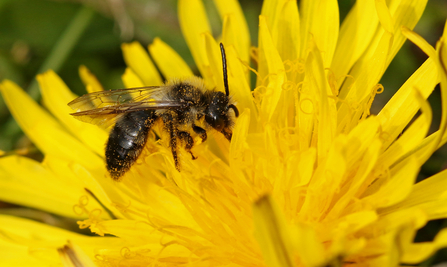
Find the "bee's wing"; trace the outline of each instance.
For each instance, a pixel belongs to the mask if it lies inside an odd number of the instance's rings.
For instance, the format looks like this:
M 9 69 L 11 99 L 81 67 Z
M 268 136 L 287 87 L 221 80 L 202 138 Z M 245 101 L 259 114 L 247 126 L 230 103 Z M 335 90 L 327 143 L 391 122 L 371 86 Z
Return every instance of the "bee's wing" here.
M 71 114 L 77 119 L 86 122 L 102 126 L 106 128 L 111 125 L 121 116 L 126 113 L 131 112 L 144 110 L 167 109 L 181 107 L 185 105 L 177 101 L 155 100 L 153 97 L 163 93 L 162 91 L 166 89 L 165 87 L 155 86 L 151 87 L 146 87 L 122 89 L 106 91 L 95 92 L 81 96 L 67 104 L 76 112 Z

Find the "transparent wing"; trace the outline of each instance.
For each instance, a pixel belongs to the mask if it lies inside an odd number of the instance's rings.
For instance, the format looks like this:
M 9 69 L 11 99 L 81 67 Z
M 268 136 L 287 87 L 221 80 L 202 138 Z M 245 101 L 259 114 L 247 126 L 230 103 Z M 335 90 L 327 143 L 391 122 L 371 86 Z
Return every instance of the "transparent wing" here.
M 178 101 L 158 100 L 166 88 L 158 86 L 153 86 L 151 87 L 146 87 L 122 89 L 89 93 L 77 98 L 69 103 L 67 104 L 77 112 L 71 113 L 76 119 L 86 122 L 107 127 L 114 123 L 118 117 L 125 113 L 144 110 L 167 109 L 177 108 L 185 105 Z

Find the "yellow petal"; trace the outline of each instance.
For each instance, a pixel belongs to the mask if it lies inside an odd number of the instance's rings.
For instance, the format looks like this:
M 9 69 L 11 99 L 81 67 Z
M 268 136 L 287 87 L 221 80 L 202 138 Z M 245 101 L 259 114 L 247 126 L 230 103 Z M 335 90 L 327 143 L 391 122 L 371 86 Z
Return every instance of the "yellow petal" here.
M 314 39 L 316 44 L 322 55 L 324 67 L 330 67 L 338 39 L 339 29 L 339 15 L 338 4 L 336 0 L 306 0 L 301 3 L 301 12 L 302 16 L 301 25 L 301 57 L 305 57 L 305 54 L 308 48 L 308 42 L 310 38 Z
M 47 165 L 53 169 L 56 169 L 58 174 L 60 175 L 64 172 L 68 173 L 67 177 L 76 177 L 77 181 L 82 182 L 83 186 L 83 193 L 78 197 L 81 198 L 77 201 L 76 210 L 78 212 L 97 212 L 98 209 L 96 205 L 102 204 L 100 209 L 99 219 L 103 218 L 118 217 L 122 216 L 123 210 L 120 210 L 118 203 L 123 202 L 123 198 L 127 197 L 126 193 L 129 194 L 128 189 L 123 184 L 118 184 L 109 177 L 104 164 L 97 169 L 93 170 L 88 170 L 83 166 L 79 164 L 69 164 L 57 161 L 53 157 L 52 160 L 48 160 Z M 80 201 L 86 199 L 82 196 L 88 196 L 88 206 L 86 211 L 84 208 L 85 203 Z M 102 205 L 112 212 L 114 214 L 110 214 L 102 208 Z M 87 190 L 95 196 L 91 196 L 86 190 Z M 96 203 L 96 199 L 100 201 L 100 203 Z M 138 205 L 137 201 L 132 205 Z M 59 167 L 51 167 L 55 165 Z M 112 202 L 113 198 L 116 202 Z
M 278 216 L 275 212 L 269 197 L 265 196 L 256 202 L 253 209 L 253 214 L 255 226 L 255 236 L 258 240 L 264 259 L 268 266 L 276 266 L 280 267 L 289 266 L 293 266 L 290 250 L 290 244 L 287 244 L 288 239 L 287 237 L 288 233 L 286 232 L 282 223 L 278 218 Z
M 104 90 L 101 84 L 96 77 L 90 71 L 86 66 L 82 65 L 79 68 L 79 74 L 82 81 L 86 87 L 89 94 L 90 93 L 95 92 L 102 91 Z
M 73 206 L 78 203 L 79 199 L 85 192 L 81 184 L 77 183 L 76 186 L 56 175 L 36 161 L 23 157 L 13 155 L 6 157 L 0 159 L 0 195 L 2 200 L 20 205 L 31 207 L 68 217 L 75 218 L 85 217 L 85 214 L 81 216 L 73 212 Z M 28 178 L 33 176 L 33 180 Z
M 394 22 L 393 41 L 393 45 L 388 56 L 387 67 L 391 61 L 395 56 L 402 46 L 405 41 L 406 41 L 406 37 L 402 34 L 401 27 L 404 26 L 409 29 L 413 29 L 416 25 L 421 17 L 425 9 L 428 0 L 413 0 L 411 1 L 391 1 L 389 5 L 389 10 L 392 18 Z
M 354 84 L 350 83 L 346 83 L 342 88 L 340 92 L 340 98 L 350 101 L 360 101 L 362 100 L 371 93 L 371 89 L 378 83 L 386 68 L 388 52 L 390 50 L 393 43 L 393 36 L 388 33 L 384 33 L 374 51 L 366 56 L 366 55 L 357 62 L 349 74 L 356 78 Z
M 447 46 L 445 41 L 447 37 L 446 35 L 444 35 L 437 44 L 436 49 L 437 54 L 436 59 L 436 63 L 440 80 L 441 94 L 442 111 L 441 120 L 441 124 L 438 131 L 426 138 L 424 140 L 418 148 L 416 148 L 417 152 L 415 153 L 420 160 L 423 161 L 427 160 L 433 153 L 437 149 L 447 141 L 447 139 L 444 137 L 447 131 L 447 108 L 443 108 L 447 106 Z M 447 34 L 447 30 L 445 30 L 444 34 Z
M 298 95 L 298 91 L 294 96 L 296 103 L 296 113 L 298 114 L 296 120 L 296 124 L 300 130 L 301 141 L 299 144 L 301 150 L 305 150 L 310 147 L 312 142 L 312 138 L 315 132 L 314 129 L 314 124 L 316 124 L 315 117 L 317 113 L 318 104 L 317 100 L 318 96 L 312 87 L 311 83 L 311 79 L 310 75 L 305 75 L 304 80 L 301 86 L 296 89 L 300 89 Z
M 216 87 L 220 91 L 225 92 L 223 77 L 222 59 L 219 46 L 214 39 L 209 33 L 205 33 L 204 35 L 205 45 L 205 49 L 209 63 L 209 67 L 211 75 L 212 82 Z
M 95 265 L 91 258 L 88 257 L 85 253 L 79 246 L 75 245 L 70 242 L 68 242 L 68 244 L 58 249 L 59 254 L 62 262 L 65 267 L 80 267 L 78 266 L 87 267 L 94 267 L 98 265 Z
M 414 243 L 407 247 L 402 256 L 402 262 L 409 264 L 415 264 L 419 263 L 428 258 L 441 248 L 447 247 L 447 229 L 442 229 L 436 236 L 433 242 L 428 242 Z
M 238 26 L 235 22 L 235 19 L 233 15 L 225 15 L 223 23 L 223 33 L 222 42 L 225 46 L 226 51 L 231 47 L 234 49 L 242 49 L 243 45 L 240 44 L 241 39 L 234 34 L 238 32 Z M 236 51 L 238 60 L 243 62 L 245 65 L 242 71 L 245 77 L 245 82 L 250 82 L 250 77 L 249 64 L 250 60 L 249 49 L 244 49 L 246 50 Z
M 284 182 L 286 188 L 291 188 L 299 186 L 307 185 L 311 179 L 313 175 L 316 158 L 316 148 L 311 148 L 306 150 L 301 153 L 297 153 L 290 156 L 287 161 L 287 178 Z
M 284 2 L 283 6 L 280 9 L 278 16 L 278 21 L 275 29 L 272 30 L 272 37 L 275 43 L 279 53 L 283 61 L 284 62 L 288 60 L 292 62 L 297 60 L 300 52 L 300 36 L 298 33 L 300 30 L 300 20 L 299 18 L 297 2 L 288 0 Z
M 4 266 L 25 266 L 44 267 L 48 267 L 48 261 L 44 261 L 37 258 L 32 255 L 29 250 L 28 246 L 22 246 L 8 242 L 8 241 L 4 240 L 2 235 L 0 239 L 0 247 L 2 248 L 0 251 L 1 264 Z
M 330 225 L 337 225 L 334 228 L 330 229 L 334 236 L 349 236 L 350 234 L 354 234 L 360 230 L 365 228 L 366 226 L 370 225 L 378 220 L 378 216 L 375 211 L 363 211 L 354 213 L 341 217 L 336 221 L 330 221 Z
M 388 67 L 391 61 L 400 49 L 407 38 L 402 34 L 401 27 L 404 26 L 412 30 L 419 20 L 426 6 L 427 0 L 416 0 L 408 2 L 396 1 L 389 2 L 389 7 L 386 6 L 382 0 L 376 0 L 377 2 L 376 8 L 381 25 L 376 32 L 363 58 L 369 58 L 374 52 L 377 46 L 381 41 L 382 36 L 386 33 L 392 35 L 392 45 L 388 52 L 385 67 Z
M 379 162 L 379 166 L 392 166 L 396 164 L 407 157 L 411 155 L 414 151 L 421 143 L 427 134 L 432 121 L 432 111 L 427 101 L 423 97 L 419 91 L 415 91 L 415 98 L 419 103 L 421 107 L 422 115 L 418 117 L 398 139 L 382 154 Z M 421 160 L 420 164 L 422 165 L 426 159 L 419 159 Z
M 381 142 L 376 138 L 379 127 L 378 120 L 373 117 L 369 117 L 368 119 L 360 123 L 357 127 L 353 129 L 349 135 L 344 148 L 342 148 L 343 154 L 345 155 L 348 169 L 356 168 L 355 174 L 350 185 L 342 186 L 344 193 L 342 194 L 338 193 L 339 198 L 327 216 L 328 219 L 334 219 L 338 217 L 343 213 L 345 208 L 349 205 L 354 197 L 358 198 L 372 181 L 369 180 L 371 172 L 376 165 L 381 147 Z M 354 167 L 359 161 L 359 165 Z
M 230 144 L 230 150 L 229 154 L 230 160 L 230 166 L 238 166 L 242 163 L 241 160 L 243 157 L 244 152 L 246 148 L 246 142 L 248 134 L 248 129 L 250 117 L 251 110 L 245 109 L 240 115 L 238 119 L 235 127 L 233 131 L 233 135 L 232 140 Z
M 325 262 L 322 245 L 318 240 L 313 230 L 308 227 L 302 226 L 298 226 L 292 227 L 286 224 L 279 211 L 274 205 L 269 196 L 263 196 L 253 205 L 253 218 L 255 226 L 255 236 L 260 246 L 263 257 L 268 266 L 295 266 L 295 260 L 294 256 L 298 256 L 300 261 L 306 266 L 318 266 Z
M 286 77 L 283 63 L 273 43 L 267 26 L 266 19 L 262 16 L 260 16 L 259 43 L 259 69 L 257 85 L 265 87 L 265 93 L 262 99 L 261 109 L 264 113 L 260 115 L 267 121 L 270 120 L 281 96 L 282 86 L 286 80 Z
M 377 0 L 378 6 L 375 5 L 375 1 L 370 0 L 366 1 L 357 2 L 355 7 L 353 8 L 343 24 L 341 31 L 341 36 L 333 64 L 330 68 L 334 71 L 336 79 L 342 79 L 338 83 L 339 86 L 343 84 L 344 77 L 352 67 L 356 60 L 368 62 L 368 59 L 375 53 L 376 47 L 380 46 L 385 31 L 383 27 L 387 28 L 387 33 L 392 36 L 392 45 L 386 53 L 386 61 L 384 67 L 386 68 L 404 43 L 405 37 L 401 31 L 401 26 L 405 26 L 412 30 L 423 13 L 427 0 L 416 0 L 408 2 L 398 1 L 391 1 L 388 8 L 384 5 L 382 1 Z M 381 25 L 376 31 L 379 16 L 381 19 Z M 377 9 L 378 15 L 371 11 Z M 383 70 L 382 67 L 375 67 Z M 392 24 L 394 26 L 390 32 Z M 362 68 L 369 72 L 366 68 Z
M 155 259 L 159 261 L 171 261 L 173 257 L 184 263 L 190 260 L 194 260 L 195 256 L 188 250 L 188 246 L 192 246 L 190 249 L 196 245 L 201 244 L 196 241 L 189 244 L 184 244 L 184 242 L 178 242 L 167 233 L 178 229 L 167 227 L 160 232 L 153 229 L 147 222 L 130 220 L 110 220 L 101 223 L 106 232 L 118 237 L 120 237 L 115 239 L 125 240 L 132 245 L 116 249 L 106 249 L 104 255 L 118 261 L 126 266 L 132 266 L 137 262 L 139 266 L 143 266 L 149 262 L 153 262 Z M 187 236 L 187 238 L 196 238 L 203 242 L 205 241 L 197 236 Z M 140 252 L 142 257 L 135 257 L 131 255 L 139 255 Z M 104 259 L 104 263 L 109 263 L 111 262 Z M 176 228 L 181 229 L 181 226 Z
M 385 214 L 414 207 L 423 210 L 427 215 L 428 219 L 432 220 L 446 217 L 447 209 L 443 204 L 447 200 L 447 196 L 445 192 L 445 189 L 447 185 L 447 171 L 445 170 L 420 182 L 412 186 L 411 193 L 404 201 L 383 209 L 381 212 Z
M 300 218 L 306 221 L 320 221 L 326 213 L 332 202 L 335 194 L 338 192 L 347 170 L 347 162 L 343 149 L 346 145 L 347 141 L 346 136 L 340 135 L 334 141 L 329 151 L 325 151 L 324 156 L 320 156 L 323 160 L 318 164 L 321 170 L 316 171 L 309 184 L 308 194 L 319 194 L 315 192 L 324 192 L 324 195 L 315 198 L 307 196 L 300 211 Z
M 300 29 L 300 18 L 299 18 L 297 2 L 288 0 L 272 1 L 264 1 L 263 7 L 261 15 L 265 17 L 274 44 L 277 49 L 280 56 L 284 63 L 289 65 L 291 70 L 287 77 L 295 80 L 293 68 L 295 62 L 297 62 L 300 51 L 300 39 L 301 37 L 299 33 Z
M 122 48 L 124 59 L 128 67 L 130 67 L 138 76 L 141 80 L 145 86 L 162 85 L 162 80 L 159 74 L 154 65 L 150 59 L 148 54 L 141 45 L 141 44 L 137 42 L 133 42 L 128 44 L 122 44 L 121 48 Z
M 394 24 L 389 10 L 385 1 L 383 0 L 375 0 L 375 5 L 378 17 L 382 27 L 384 28 L 384 30 L 390 33 L 394 33 Z
M 159 38 L 155 38 L 153 42 L 149 47 L 150 53 L 158 67 L 166 79 L 169 80 L 173 78 L 177 78 L 190 77 L 194 75 L 184 60 L 170 47 Z
M 365 0 L 363 1 L 356 1 L 353 8 L 352 8 L 347 16 L 344 20 L 341 27 L 337 46 L 331 66 L 331 69 L 337 79 L 342 79 L 337 84 L 339 88 L 343 83 L 345 76 L 367 48 L 376 31 L 379 22 L 377 14 L 375 11 L 375 0 Z
M 123 84 L 124 84 L 126 88 L 130 88 L 143 87 L 144 85 L 144 84 L 138 76 L 130 67 L 126 68 L 124 73 L 121 78 L 122 78 Z
M 418 162 L 414 156 L 401 162 L 397 166 L 390 170 L 388 181 L 383 185 L 377 193 L 368 196 L 362 199 L 362 201 L 371 205 L 378 207 L 387 207 L 402 201 L 407 198 L 411 191 L 419 170 L 420 166 Z M 370 191 L 375 190 L 376 185 L 371 185 L 368 189 L 364 195 L 368 195 Z M 380 186 L 381 182 L 376 181 L 377 186 Z
M 275 20 L 277 20 L 276 16 L 279 10 L 278 8 L 280 5 L 280 0 L 267 0 L 263 2 L 261 13 L 261 16 L 263 16 L 267 25 L 267 27 L 270 31 L 274 28 Z
M 22 129 L 38 148 L 45 154 L 56 156 L 71 161 L 78 162 L 89 168 L 96 168 L 103 164 L 101 159 L 89 149 L 84 146 L 84 144 L 76 139 L 65 130 L 54 118 L 41 108 L 19 87 L 10 81 L 6 80 L 0 84 L 1 92 L 10 111 Z
M 207 33 L 211 33 L 211 29 L 209 25 L 203 4 L 200 0 L 180 0 L 178 3 L 178 9 L 180 24 L 182 32 L 198 68 L 199 68 L 203 78 L 207 80 L 211 78 L 208 75 L 206 68 L 209 64 L 207 58 L 205 47 L 203 40 L 202 34 Z
M 383 134 L 384 149 L 388 147 L 402 132 L 416 113 L 419 108 L 419 102 L 415 99 L 414 88 L 417 88 L 422 95 L 424 99 L 427 99 L 439 81 L 435 63 L 432 59 L 427 59 L 427 61 L 410 77 L 385 106 L 380 112 L 377 117 L 381 122 Z
M 219 12 L 221 19 L 224 21 L 223 26 L 222 36 L 223 42 L 225 46 L 229 46 L 233 45 L 235 49 L 236 53 L 243 62 L 249 63 L 249 51 L 251 43 L 250 40 L 250 35 L 247 23 L 241 8 L 239 2 L 235 0 L 213 0 Z
M 406 27 L 402 27 L 402 31 L 403 35 L 420 48 L 424 53 L 430 57 L 435 58 L 436 54 L 435 49 L 424 39 L 419 35 L 413 31 L 412 31 Z
M 69 102 L 76 98 L 76 97 L 68 88 L 58 75 L 52 71 L 47 72 L 39 75 L 37 77 L 41 90 L 44 104 L 52 113 L 56 117 L 70 130 L 72 134 L 78 138 L 100 156 L 104 154 L 104 145 L 109 135 L 99 127 L 82 122 L 74 118 L 69 113 L 75 112 L 66 104 Z
M 311 90 L 315 90 L 314 94 L 318 97 L 318 139 L 317 154 L 319 159 L 322 159 L 326 154 L 330 146 L 335 135 L 336 125 L 336 115 L 337 113 L 334 99 L 329 97 L 332 93 L 329 87 L 325 73 L 322 56 L 316 46 L 313 46 L 306 61 L 306 70 L 308 70 L 309 80 Z
M 225 48 L 227 61 L 228 75 L 228 79 L 230 95 L 236 103 L 237 108 L 241 111 L 246 109 L 246 108 L 250 109 L 251 118 L 250 121 L 250 128 L 252 131 L 256 131 L 256 128 L 260 126 L 256 121 L 258 116 L 257 110 L 253 102 L 253 96 L 248 82 L 244 75 L 244 71 L 245 67 L 239 60 L 234 49 L 235 48 L 231 46 Z
M 339 128 L 338 131 L 343 131 L 348 132 L 361 120 L 369 114 L 371 102 L 375 95 L 379 87 L 377 85 L 385 70 L 387 62 L 387 54 L 392 45 L 392 35 L 385 31 L 379 43 L 374 51 L 362 57 L 354 66 L 350 73 L 355 78 L 353 83 L 346 82 L 342 87 L 339 96 L 343 101 L 341 102 L 338 113 L 338 121 L 346 121 L 347 127 L 345 123 L 341 125 L 344 129 Z
M 433 152 L 437 149 L 438 145 L 441 141 L 442 137 L 447 130 L 447 71 L 447 22 L 446 22 L 442 38 L 438 42 L 436 47 L 437 53 L 437 59 L 436 61 L 438 66 L 438 70 L 440 78 L 441 96 L 441 102 L 443 109 L 442 108 L 441 124 L 439 128 L 439 137 L 436 145 L 433 150 Z
M 73 210 L 78 217 L 85 217 L 87 215 L 85 208 L 86 208 L 90 211 L 97 210 L 101 210 L 100 218 L 109 218 L 114 217 L 114 214 L 110 214 L 102 207 L 104 206 L 117 214 L 110 203 L 110 201 L 102 196 L 103 190 L 106 190 L 109 195 L 112 195 L 116 186 L 110 178 L 105 176 L 106 170 L 105 166 L 99 167 L 99 170 L 92 171 L 99 177 L 104 177 L 95 179 L 95 184 L 101 183 L 101 190 L 98 190 L 86 177 L 76 170 L 79 165 L 68 162 L 56 157 L 46 156 L 42 164 L 43 167 L 50 172 L 68 187 L 72 187 L 74 203 L 72 202 Z M 99 204 L 98 199 L 101 201 Z
M 35 261 L 45 263 L 45 266 L 52 265 L 56 266 L 61 263 L 57 250 L 65 245 L 68 240 L 82 247 L 84 252 L 90 259 L 94 259 L 98 254 L 98 248 L 120 249 L 124 246 L 123 241 L 113 237 L 97 237 L 87 236 L 75 233 L 56 227 L 34 221 L 16 217 L 4 215 L 0 215 L 0 226 L 2 238 L 1 237 L 0 242 L 7 242 L 9 246 L 13 246 L 15 254 L 10 254 L 8 260 L 12 262 L 22 262 L 22 258 L 26 262 L 32 262 L 31 259 Z M 23 265 L 15 265 L 18 266 L 25 266 Z

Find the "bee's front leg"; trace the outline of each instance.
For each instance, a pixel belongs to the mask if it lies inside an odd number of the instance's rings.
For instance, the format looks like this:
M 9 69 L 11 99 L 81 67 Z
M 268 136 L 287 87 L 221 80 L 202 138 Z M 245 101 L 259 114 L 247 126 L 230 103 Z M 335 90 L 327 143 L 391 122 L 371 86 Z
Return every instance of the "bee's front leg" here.
M 207 134 L 206 130 L 200 127 L 195 125 L 194 123 L 192 126 L 193 131 L 201 137 L 203 143 L 204 142 L 205 142 L 207 138 Z
M 226 138 L 227 140 L 231 141 L 232 137 L 232 131 L 224 128 L 221 132 Z
M 180 131 L 178 134 L 179 138 L 185 142 L 185 150 L 189 153 L 191 154 L 193 160 L 197 159 L 198 158 L 194 156 L 191 150 L 194 145 L 194 141 L 190 134 L 188 132 L 184 131 Z

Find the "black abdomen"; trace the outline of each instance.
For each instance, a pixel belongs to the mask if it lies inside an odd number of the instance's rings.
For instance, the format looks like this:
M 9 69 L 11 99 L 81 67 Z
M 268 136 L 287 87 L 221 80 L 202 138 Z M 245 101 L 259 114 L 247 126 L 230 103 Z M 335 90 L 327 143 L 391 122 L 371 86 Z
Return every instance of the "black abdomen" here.
M 148 110 L 144 111 L 137 111 L 128 113 L 118 120 L 111 131 L 106 147 L 105 155 L 106 157 L 107 168 L 113 179 L 118 180 L 132 166 L 139 156 L 146 143 L 148 134 L 152 125 L 157 118 L 154 110 Z

